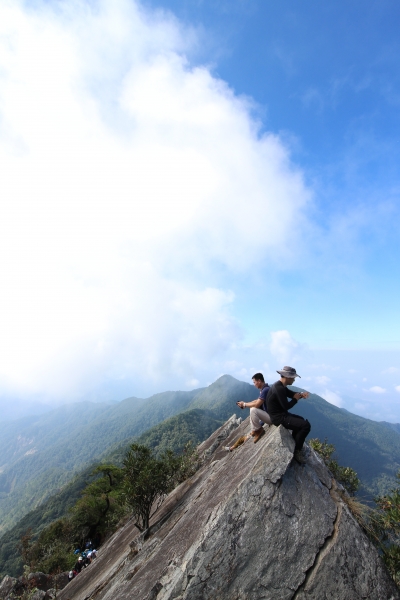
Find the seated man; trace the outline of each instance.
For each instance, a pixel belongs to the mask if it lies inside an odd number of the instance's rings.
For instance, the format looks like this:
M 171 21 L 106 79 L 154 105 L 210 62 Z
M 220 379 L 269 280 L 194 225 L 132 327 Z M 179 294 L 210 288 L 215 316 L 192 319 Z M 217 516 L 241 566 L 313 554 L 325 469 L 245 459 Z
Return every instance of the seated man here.
M 295 447 L 294 458 L 300 462 L 304 462 L 301 452 L 305 439 L 310 431 L 311 426 L 308 420 L 300 416 L 288 412 L 297 402 L 300 398 L 308 398 L 309 392 L 294 392 L 286 387 L 293 384 L 296 377 L 300 377 L 292 367 L 286 366 L 281 370 L 276 372 L 282 376 L 277 382 L 272 385 L 267 396 L 267 409 L 273 424 L 277 426 L 282 425 L 291 431 L 295 442 Z
M 251 402 L 246 402 L 240 401 L 236 403 L 242 409 L 246 407 L 250 408 L 251 434 L 250 434 L 254 439 L 255 444 L 265 432 L 263 428 L 262 423 L 270 425 L 272 422 L 266 407 L 266 397 L 270 389 L 267 383 L 266 384 L 262 373 L 256 373 L 252 378 L 255 387 L 260 390 L 259 398 Z

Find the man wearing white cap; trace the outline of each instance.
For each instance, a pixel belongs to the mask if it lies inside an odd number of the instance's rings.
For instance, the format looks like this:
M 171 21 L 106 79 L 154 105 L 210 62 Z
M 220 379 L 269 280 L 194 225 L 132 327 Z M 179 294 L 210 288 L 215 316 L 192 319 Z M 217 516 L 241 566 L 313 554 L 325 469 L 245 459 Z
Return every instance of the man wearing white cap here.
M 286 366 L 281 370 L 276 372 L 281 375 L 281 379 L 272 385 L 267 396 L 267 410 L 273 424 L 277 426 L 281 425 L 292 431 L 292 435 L 295 442 L 295 451 L 294 456 L 300 462 L 304 462 L 301 452 L 304 442 L 311 429 L 309 421 L 300 416 L 289 413 L 288 410 L 294 406 L 300 398 L 308 398 L 309 392 L 295 392 L 286 387 L 293 384 L 296 377 L 300 377 L 293 367 Z

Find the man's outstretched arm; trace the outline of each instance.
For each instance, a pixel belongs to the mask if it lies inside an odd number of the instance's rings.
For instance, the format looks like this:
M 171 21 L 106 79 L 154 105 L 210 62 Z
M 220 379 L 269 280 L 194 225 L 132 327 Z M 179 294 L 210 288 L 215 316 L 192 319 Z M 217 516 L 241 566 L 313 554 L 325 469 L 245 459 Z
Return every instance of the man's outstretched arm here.
M 248 402 L 238 401 L 237 404 L 240 408 L 250 408 L 254 407 L 257 408 L 261 407 L 263 403 L 263 399 L 259 398 L 255 400 L 250 402 Z

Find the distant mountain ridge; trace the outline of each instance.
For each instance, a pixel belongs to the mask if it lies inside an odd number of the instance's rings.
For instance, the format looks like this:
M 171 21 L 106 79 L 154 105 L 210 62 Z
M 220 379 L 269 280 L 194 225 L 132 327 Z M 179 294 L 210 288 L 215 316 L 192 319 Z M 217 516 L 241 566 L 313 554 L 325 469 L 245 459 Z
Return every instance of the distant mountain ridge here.
M 164 392 L 145 399 L 131 397 L 114 405 L 81 403 L 72 407 L 63 407 L 39 417 L 1 424 L 0 451 L 2 470 L 0 474 L 0 528 L 4 531 L 14 525 L 25 514 L 62 489 L 75 474 L 95 461 L 122 452 L 127 443 L 140 437 L 155 447 L 166 447 L 181 426 L 185 432 L 180 441 L 192 439 L 196 444 L 209 435 L 211 430 L 234 413 L 243 417 L 248 416 L 248 410 L 241 411 L 236 404 L 237 400 L 252 401 L 259 393 L 251 384 L 239 381 L 225 374 L 208 387 L 190 391 Z M 400 467 L 400 438 L 397 432 L 386 424 L 373 422 L 336 407 L 316 395 L 311 395 L 309 400 L 301 400 L 294 411 L 310 419 L 312 426 L 310 437 L 326 438 L 336 446 L 340 463 L 351 466 L 358 472 L 363 484 L 362 494 L 370 498 L 392 487 L 396 473 Z M 190 421 L 187 416 L 165 424 L 157 431 L 157 426 L 165 420 L 194 410 L 201 411 L 193 414 Z M 170 426 L 174 429 L 174 434 L 167 430 Z
M 398 423 L 392 423 L 384 421 L 379 422 L 381 423 L 387 427 L 400 434 L 400 424 Z
M 32 509 L 62 487 L 81 469 L 108 453 L 111 447 L 124 445 L 124 440 L 133 439 L 168 418 L 191 409 L 211 410 L 217 420 L 225 420 L 233 413 L 244 416 L 246 411 L 241 412 L 236 405 L 236 400 L 253 400 L 257 395 L 257 390 L 251 385 L 226 375 L 220 378 L 209 387 L 185 392 L 164 392 L 145 399 L 132 397 L 113 405 L 85 403 L 63 407 L 39 417 L 32 417 L 1 425 L 0 454 L 2 461 L 0 476 L 0 531 L 11 526 L 28 511 Z M 311 436 L 326 437 L 336 445 L 341 463 L 350 463 L 355 458 L 354 466 L 365 484 L 365 493 L 370 497 L 389 487 L 394 481 L 394 474 L 399 467 L 399 460 L 389 460 L 390 455 L 397 456 L 395 428 L 367 420 L 337 408 L 312 394 L 313 403 L 301 401 L 298 410 L 304 410 L 313 426 Z M 369 448 L 364 442 L 363 434 L 374 437 L 376 429 L 387 432 L 385 441 L 377 446 L 378 457 L 372 453 L 365 466 L 360 454 L 360 443 L 368 456 Z M 353 435 L 346 426 L 346 414 L 352 423 L 361 418 L 363 436 Z M 386 462 L 378 477 L 376 473 L 382 460 Z M 192 432 L 192 438 L 198 441 L 198 437 Z M 346 441 L 350 435 L 352 442 Z
M 96 460 L 113 444 L 141 433 L 167 418 L 185 409 L 200 390 L 193 390 L 186 392 L 166 392 L 155 395 L 148 399 L 129 398 L 115 405 L 109 405 L 93 403 L 81 403 L 74 405 L 66 405 L 35 419 L 30 417 L 9 423 L 1 423 L 0 456 L 2 460 L 2 466 L 0 470 L 0 532 L 13 525 L 25 514 L 58 490 L 70 480 L 78 471 Z
M 86 425 L 77 424 L 78 429 L 67 435 L 68 440 L 62 440 L 38 454 L 43 462 L 42 470 L 34 455 L 16 459 L 12 466 L 16 476 L 24 483 L 1 498 L 3 515 L 11 504 L 10 518 L 6 523 L 8 531 L 0 540 L 0 572 L 5 573 L 16 561 L 15 544 L 30 525 L 35 531 L 62 515 L 75 502 L 90 476 L 94 461 L 120 463 L 129 444 L 135 441 L 146 444 L 158 452 L 171 448 L 179 452 L 189 440 L 196 444 L 204 440 L 234 413 L 245 419 L 249 413 L 248 409 L 240 410 L 236 404 L 237 400 L 251 401 L 258 396 L 258 391 L 251 385 L 225 375 L 206 388 L 185 392 L 165 392 L 146 399 L 130 398 L 103 410 L 97 407 L 91 420 L 88 413 Z M 310 395 L 309 399 L 300 401 L 294 411 L 308 418 L 313 426 L 309 437 L 328 438 L 336 447 L 340 464 L 353 467 L 362 479 L 361 497 L 369 499 L 395 486 L 396 474 L 400 467 L 400 436 L 393 428 L 358 416 L 330 404 L 317 395 Z M 80 466 L 73 463 L 75 455 L 67 457 L 72 447 L 86 460 Z M 26 478 L 25 468 L 36 467 L 34 477 Z M 56 460 L 46 466 L 45 459 L 51 454 Z M 27 436 L 30 428 L 22 430 Z M 4 444 L 11 444 L 9 436 Z M 67 455 L 63 464 L 63 452 Z M 22 473 L 17 471 L 23 465 Z M 24 518 L 18 520 L 18 513 Z

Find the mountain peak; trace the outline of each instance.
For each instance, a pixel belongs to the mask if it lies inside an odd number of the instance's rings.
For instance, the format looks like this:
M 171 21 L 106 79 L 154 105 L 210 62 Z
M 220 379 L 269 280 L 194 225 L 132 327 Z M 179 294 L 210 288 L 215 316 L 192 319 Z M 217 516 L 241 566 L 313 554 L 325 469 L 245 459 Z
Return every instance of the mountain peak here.
M 222 447 L 249 431 L 249 420 L 242 422 L 234 416 L 198 448 L 208 459 L 196 474 L 173 491 L 155 516 L 147 533 L 139 535 L 130 521 L 113 536 L 101 550 L 94 564 L 75 579 L 60 593 L 60 600 L 79 600 L 96 596 L 96 600 L 127 600 L 133 598 L 151 600 L 217 600 L 276 598 L 319 600 L 326 597 L 383 600 L 400 598 L 398 590 L 386 571 L 377 552 L 352 515 L 345 500 L 344 490 L 334 480 L 324 464 L 308 446 L 305 466 L 293 461 L 293 439 L 286 429 L 272 426 L 256 445 L 249 439 L 233 453 L 227 453 Z
M 228 374 L 224 374 L 217 378 L 209 387 L 214 386 L 214 385 L 224 383 L 224 384 L 229 383 L 237 383 L 240 381 Z

